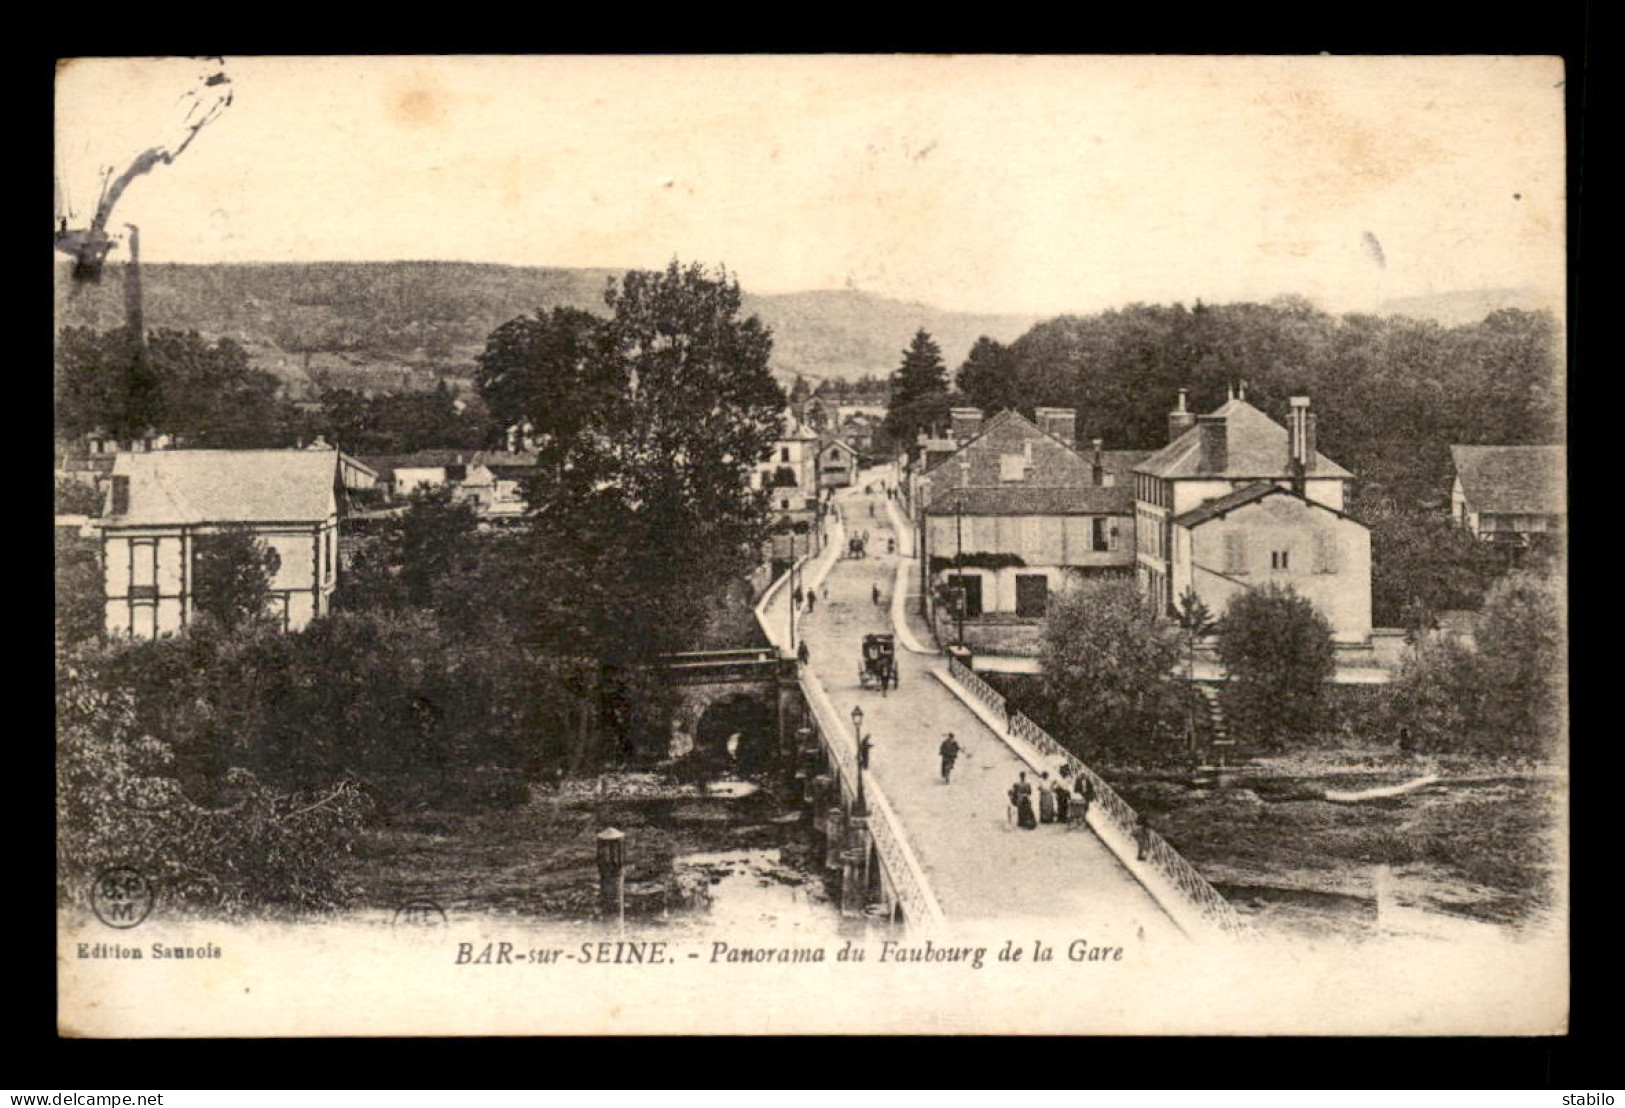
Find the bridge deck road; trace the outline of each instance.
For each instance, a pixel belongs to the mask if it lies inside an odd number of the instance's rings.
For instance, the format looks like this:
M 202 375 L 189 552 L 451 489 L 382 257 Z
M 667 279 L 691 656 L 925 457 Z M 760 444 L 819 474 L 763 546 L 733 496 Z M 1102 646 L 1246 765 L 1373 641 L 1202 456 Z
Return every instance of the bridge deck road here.
M 848 537 L 867 530 L 869 555 L 862 559 L 840 558 L 833 565 L 812 615 L 798 617 L 798 633 L 808 642 L 811 668 L 844 718 L 856 704 L 864 709 L 864 730 L 874 738 L 870 769 L 893 806 L 952 926 L 1042 918 L 1050 927 L 1069 920 L 1073 934 L 1095 945 L 1115 945 L 1143 935 L 1178 936 L 1178 929 L 1145 890 L 1086 826 L 1041 825 L 1033 831 L 1017 829 L 1007 814 L 1006 791 L 1026 766 L 976 715 L 930 674 L 943 660 L 898 649 L 900 687 L 887 693 L 860 687 L 858 677 L 863 634 L 891 631 L 889 611 L 898 558 L 884 554 L 890 528 L 883 495 L 864 495 L 861 484 L 836 496 Z M 937 746 L 950 730 L 965 749 L 948 785 L 941 781 Z M 788 614 L 782 600 L 773 606 L 780 627 Z M 873 602 L 872 587 L 880 587 L 879 605 Z

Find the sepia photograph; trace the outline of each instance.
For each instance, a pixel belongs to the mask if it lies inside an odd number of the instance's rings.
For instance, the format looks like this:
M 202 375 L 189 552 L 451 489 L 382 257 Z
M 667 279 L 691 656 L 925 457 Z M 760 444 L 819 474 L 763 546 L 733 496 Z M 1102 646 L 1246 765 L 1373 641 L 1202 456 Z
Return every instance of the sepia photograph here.
M 1569 354 L 1565 61 L 1545 56 L 430 56 L 70 57 L 56 65 L 53 234 L 57 1031 L 64 1038 L 634 1034 L 1563 1035 L 1569 1023 L 1567 373 Z

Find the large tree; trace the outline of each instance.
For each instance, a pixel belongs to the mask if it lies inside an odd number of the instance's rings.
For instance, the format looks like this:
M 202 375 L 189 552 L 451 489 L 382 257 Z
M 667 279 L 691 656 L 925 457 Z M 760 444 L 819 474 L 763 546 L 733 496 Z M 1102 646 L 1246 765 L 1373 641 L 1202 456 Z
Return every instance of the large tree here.
M 989 416 L 1005 409 L 1017 409 L 1023 405 L 1020 383 L 1016 378 L 1006 347 L 985 335 L 977 339 L 957 373 L 956 380 L 957 387 L 969 403 L 980 408 Z
M 423 606 L 430 604 L 436 583 L 456 570 L 478 522 L 474 506 L 455 498 L 453 489 L 447 485 L 414 488 L 408 499 L 408 505 L 393 531 L 401 581 L 410 602 Z
M 201 535 L 197 538 L 192 568 L 194 604 L 197 612 L 211 616 L 228 628 L 264 618 L 271 595 L 271 583 L 282 564 L 280 556 L 249 529 L 231 526 L 215 534 Z
M 1487 596 L 1476 634 L 1487 689 L 1486 722 L 1501 735 L 1505 751 L 1526 754 L 1554 752 L 1566 737 L 1567 707 L 1567 644 L 1564 589 L 1562 580 L 1519 571 L 1497 581 Z
M 1428 628 L 1444 610 L 1478 608 L 1489 585 L 1505 568 L 1506 558 L 1493 544 L 1482 542 L 1441 512 L 1404 505 L 1388 497 L 1367 496 L 1362 500 L 1361 517 L 1371 528 L 1372 571 L 1371 576 L 1373 616 L 1378 625 Z
M 529 641 L 551 654 L 589 654 L 599 660 L 601 717 L 628 753 L 641 733 L 661 731 L 656 690 L 645 686 L 642 669 L 659 654 L 684 648 L 703 627 L 712 597 L 748 568 L 767 531 L 766 499 L 745 493 L 748 470 L 767 455 L 778 434 L 786 397 L 768 369 L 772 335 L 755 317 L 740 318 L 741 294 L 735 278 L 674 262 L 661 272 L 631 272 L 605 292 L 609 318 L 560 314 L 513 322 L 496 331 L 481 358 L 481 383 L 492 411 L 504 418 L 528 418 L 539 433 L 540 476 L 525 491 L 536 518 L 530 571 L 544 587 L 535 590 Z
M 939 346 L 922 327 L 915 335 L 891 381 L 890 403 L 883 429 L 889 440 L 914 452 L 919 431 L 942 425 L 946 420 L 950 404 L 946 369 Z
M 1053 597 L 1043 625 L 1042 667 L 1044 688 L 1061 741 L 1085 759 L 1102 752 L 1125 757 L 1149 757 L 1168 752 L 1185 717 L 1184 696 L 1175 674 L 1181 648 L 1173 628 L 1152 616 L 1134 582 L 1128 581 L 1091 581 Z
M 1336 667 L 1330 624 L 1312 603 L 1287 586 L 1271 585 L 1234 595 L 1217 625 L 1217 652 L 1226 669 L 1230 695 L 1228 703 L 1234 723 L 1252 740 L 1268 746 L 1290 738 L 1305 738 L 1321 724 L 1325 685 Z
M 602 399 L 602 389 L 608 382 L 599 363 L 605 331 L 602 318 L 575 308 L 558 307 L 506 322 L 492 332 L 477 359 L 476 382 L 497 430 L 503 432 L 527 420 L 542 439 L 573 441 Z

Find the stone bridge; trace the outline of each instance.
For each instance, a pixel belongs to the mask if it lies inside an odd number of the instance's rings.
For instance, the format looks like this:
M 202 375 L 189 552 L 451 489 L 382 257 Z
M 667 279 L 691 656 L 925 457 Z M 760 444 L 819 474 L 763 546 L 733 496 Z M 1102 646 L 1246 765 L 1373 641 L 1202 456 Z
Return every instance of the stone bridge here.
M 720 748 L 738 734 L 738 759 L 745 767 L 760 768 L 793 749 L 795 731 L 804 724 L 806 712 L 797 677 L 795 659 L 783 657 L 772 647 L 677 653 L 661 658 L 663 677 L 678 699 L 672 717 L 668 757 L 679 758 L 697 749 Z

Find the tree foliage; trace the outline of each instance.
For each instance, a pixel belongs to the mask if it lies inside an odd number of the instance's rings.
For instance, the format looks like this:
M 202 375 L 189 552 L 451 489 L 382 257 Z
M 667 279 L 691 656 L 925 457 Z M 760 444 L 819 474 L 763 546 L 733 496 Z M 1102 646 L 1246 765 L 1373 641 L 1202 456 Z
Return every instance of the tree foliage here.
M 249 528 L 230 527 L 211 534 L 200 534 L 195 540 L 192 570 L 192 594 L 195 610 L 233 628 L 245 623 L 265 618 L 271 595 L 271 584 L 281 565 L 281 557 Z
M 1517 572 L 1497 582 L 1490 591 L 1477 627 L 1474 647 L 1440 636 L 1421 636 L 1389 691 L 1390 733 L 1409 735 L 1411 747 L 1417 751 L 1549 757 L 1562 751 L 1567 735 L 1567 656 L 1562 588 L 1559 580 Z
M 1287 586 L 1272 585 L 1234 595 L 1217 625 L 1217 652 L 1227 672 L 1231 718 L 1245 737 L 1266 746 L 1310 735 L 1320 726 L 1325 684 L 1334 672 L 1335 656 L 1329 623 L 1312 602 Z
M 940 347 L 923 328 L 918 330 L 891 379 L 890 402 L 883 429 L 890 442 L 907 446 L 911 453 L 916 450 L 916 438 L 920 431 L 943 425 L 947 418 L 950 403 L 946 372 Z
M 786 397 L 768 369 L 772 335 L 755 317 L 740 319 L 741 294 L 735 278 L 674 262 L 661 272 L 631 272 L 606 290 L 607 318 L 560 311 L 512 322 L 494 332 L 480 361 L 480 383 L 492 412 L 505 419 L 528 419 L 539 433 L 539 475 L 525 491 L 535 515 L 528 576 L 547 585 L 535 595 L 525 640 L 546 653 L 589 654 L 600 661 L 602 718 L 626 750 L 665 733 L 650 721 L 655 692 L 642 687 L 640 668 L 662 653 L 680 649 L 704 626 L 710 597 L 749 569 L 767 534 L 766 497 L 745 495 L 746 475 L 776 441 Z
M 418 487 L 409 494 L 406 510 L 387 532 L 393 547 L 391 557 L 400 567 L 400 580 L 410 603 L 425 607 L 432 602 L 435 585 L 455 570 L 477 526 L 477 513 L 472 505 L 455 497 L 455 490 L 448 485 Z
M 127 684 L 116 667 L 108 666 L 109 647 L 88 646 L 59 654 L 57 674 L 57 872 L 59 905 L 87 907 L 93 882 L 112 866 L 128 867 L 141 874 L 165 908 L 227 916 L 275 909 L 295 911 L 341 907 L 351 894 L 343 866 L 371 805 L 354 782 L 339 777 L 318 789 L 276 789 L 241 767 L 224 770 L 206 801 L 184 788 L 176 749 L 164 736 L 144 728 L 135 701 L 161 692 Z
M 99 488 L 73 479 L 57 477 L 55 481 L 54 502 L 55 512 L 60 515 L 100 515 L 104 502 L 105 495 Z
M 1194 677 L 1195 650 L 1197 642 L 1214 630 L 1218 621 L 1209 607 L 1197 594 L 1193 588 L 1187 587 L 1179 597 L 1175 610 L 1175 619 L 1184 637 L 1187 654 L 1187 678 Z
M 1005 348 L 1012 391 L 1027 405 L 1071 406 L 1079 412 L 1079 438 L 1101 437 L 1120 449 L 1154 449 L 1166 443 L 1166 416 L 1179 388 L 1188 388 L 1192 409 L 1205 412 L 1223 403 L 1228 385 L 1246 380 L 1248 401 L 1279 418 L 1292 394 L 1309 394 L 1319 412 L 1319 449 L 1360 476 L 1369 493 L 1382 493 L 1409 507 L 1448 496 L 1451 472 L 1450 443 L 1516 444 L 1563 440 L 1559 328 L 1550 313 L 1500 310 L 1473 324 L 1454 327 L 1399 316 L 1329 315 L 1298 298 L 1282 298 L 1267 304 L 1134 305 L 1088 316 L 1062 316 L 1040 323 Z
M 989 337 L 983 336 L 976 340 L 956 375 L 956 385 L 968 403 L 981 409 L 990 416 L 1006 409 L 1019 409 L 1025 406 L 1011 362 L 1007 348 Z
M 1360 517 L 1371 529 L 1372 568 L 1371 575 L 1373 619 L 1380 626 L 1428 627 L 1445 610 L 1478 608 L 1491 582 L 1506 569 L 1506 557 L 1491 544 L 1481 541 L 1442 513 L 1402 505 L 1387 497 L 1365 497 Z
M 528 420 L 536 434 L 546 440 L 570 440 L 576 437 L 601 395 L 604 379 L 599 362 L 604 335 L 602 318 L 577 308 L 558 308 L 511 320 L 493 331 L 477 359 L 476 382 L 496 427 L 504 429 Z
M 105 585 L 96 543 L 59 527 L 55 532 L 55 641 L 59 651 L 67 646 L 96 637 L 103 628 Z
M 455 393 L 443 379 L 432 390 L 386 394 L 369 397 L 352 389 L 328 388 L 321 393 L 322 408 L 312 421 L 312 429 L 331 444 L 353 454 L 392 454 L 434 449 L 476 449 L 486 445 L 491 433 L 486 420 L 459 405 Z
M 300 413 L 280 397 L 280 383 L 273 375 L 252 368 L 246 350 L 230 339 L 206 340 L 195 332 L 160 330 L 150 333 L 145 350 L 140 350 L 127 329 L 99 331 L 70 326 L 60 333 L 54 361 L 58 430 L 72 437 L 100 430 L 120 439 L 132 439 L 151 431 L 174 435 L 187 446 L 202 448 L 252 448 L 292 446 L 304 431 Z
M 1153 617 L 1133 581 L 1089 581 L 1053 597 L 1043 625 L 1042 666 L 1045 695 L 1052 705 L 1051 718 L 1059 721 L 1063 732 L 1055 736 L 1086 760 L 1099 753 L 1145 757 L 1164 753 L 1175 740 L 1184 711 L 1184 695 L 1174 674 L 1181 649 L 1169 626 Z
M 1486 707 L 1487 722 L 1502 736 L 1508 748 L 1522 753 L 1555 752 L 1566 734 L 1567 644 L 1564 595 L 1561 580 L 1526 572 L 1508 574 L 1489 590 L 1475 637 L 1485 668 L 1485 686 L 1489 692 Z

